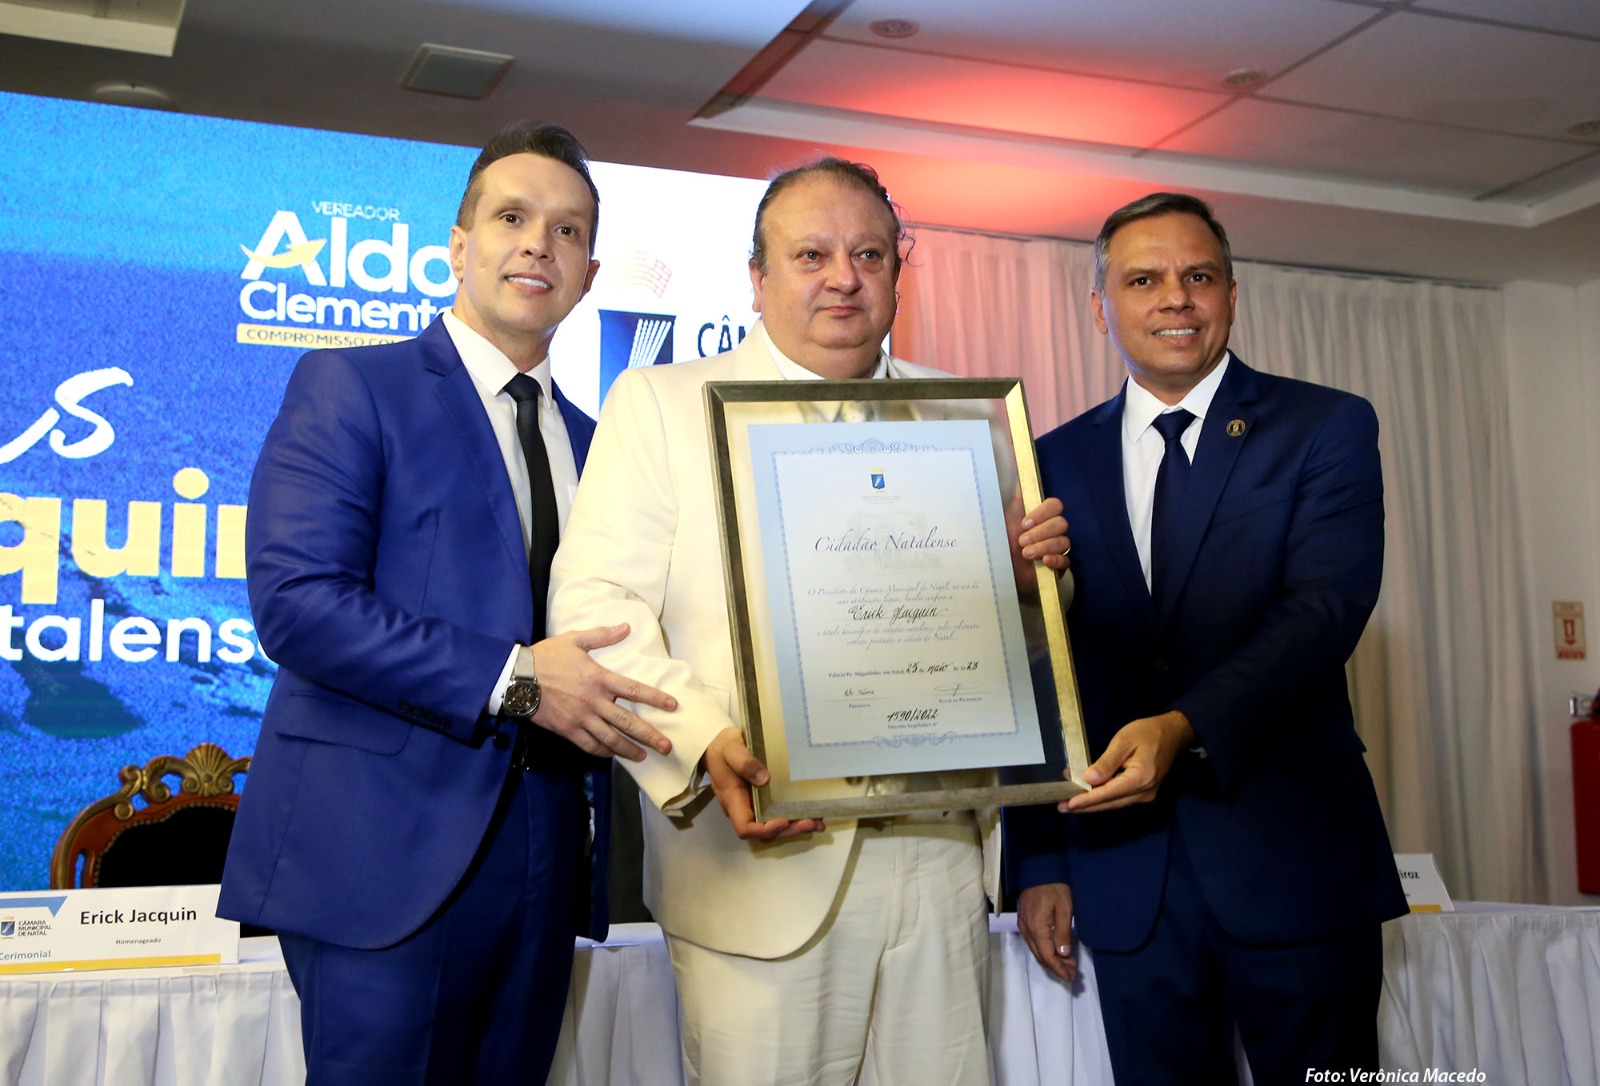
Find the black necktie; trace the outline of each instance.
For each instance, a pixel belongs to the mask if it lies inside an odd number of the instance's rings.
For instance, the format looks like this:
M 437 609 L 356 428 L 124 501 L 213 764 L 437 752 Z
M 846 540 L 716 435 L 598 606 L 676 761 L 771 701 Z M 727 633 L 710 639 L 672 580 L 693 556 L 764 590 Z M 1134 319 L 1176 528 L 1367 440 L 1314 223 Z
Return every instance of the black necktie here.
M 558 512 L 548 458 L 539 427 L 541 387 L 537 380 L 520 372 L 508 382 L 504 389 L 517 401 L 517 430 L 527 467 L 531 497 L 531 512 L 529 565 L 533 598 L 535 641 L 546 637 L 546 615 L 550 566 L 559 538 Z
M 1150 545 L 1152 598 L 1161 603 L 1163 593 L 1170 591 L 1167 568 L 1178 523 L 1178 507 L 1191 471 L 1190 461 L 1181 443 L 1181 436 L 1195 417 L 1190 411 L 1180 409 L 1157 416 L 1151 425 L 1161 434 L 1166 447 L 1156 477 L 1153 496 Z

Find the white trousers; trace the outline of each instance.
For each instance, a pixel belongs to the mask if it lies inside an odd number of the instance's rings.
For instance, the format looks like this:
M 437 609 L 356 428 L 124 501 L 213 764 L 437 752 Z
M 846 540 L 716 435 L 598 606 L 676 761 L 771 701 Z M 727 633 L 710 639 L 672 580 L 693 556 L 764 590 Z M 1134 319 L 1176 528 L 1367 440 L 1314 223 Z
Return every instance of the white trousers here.
M 692 1086 L 898 1086 L 989 1086 L 991 1078 L 986 1040 L 988 929 L 977 824 L 966 812 L 947 816 L 862 821 L 838 895 L 819 931 L 798 952 L 775 960 L 719 953 L 668 935 L 667 940 L 681 999 L 685 1077 Z M 714 892 L 739 892 L 733 885 Z

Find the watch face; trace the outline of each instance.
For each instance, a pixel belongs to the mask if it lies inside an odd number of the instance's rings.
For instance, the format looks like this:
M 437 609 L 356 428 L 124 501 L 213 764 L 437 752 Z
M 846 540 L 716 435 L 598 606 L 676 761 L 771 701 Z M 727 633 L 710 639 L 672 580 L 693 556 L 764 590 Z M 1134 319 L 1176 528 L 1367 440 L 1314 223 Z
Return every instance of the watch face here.
M 540 688 L 537 680 L 516 679 L 508 687 L 502 700 L 502 712 L 506 715 L 522 717 L 531 716 L 537 709 L 540 703 Z

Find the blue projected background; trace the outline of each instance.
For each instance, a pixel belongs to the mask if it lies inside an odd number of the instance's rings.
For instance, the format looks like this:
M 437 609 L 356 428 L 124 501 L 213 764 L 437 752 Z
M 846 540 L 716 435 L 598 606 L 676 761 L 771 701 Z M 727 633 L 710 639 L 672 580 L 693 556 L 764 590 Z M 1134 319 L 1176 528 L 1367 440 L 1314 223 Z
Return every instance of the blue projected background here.
M 292 365 L 304 350 L 410 336 L 450 303 L 454 290 L 444 245 L 475 150 L 0 94 L 0 367 L 6 378 L 0 406 L 0 782 L 10 815 L 0 840 L 0 890 L 45 888 L 53 841 L 82 805 L 117 788 L 116 768 L 212 741 L 237 756 L 251 752 L 274 668 L 255 640 L 243 583 L 242 528 L 250 471 Z M 594 165 L 603 205 L 597 286 L 556 338 L 555 375 L 578 405 L 594 414 L 616 368 L 695 357 L 736 341 L 752 321 L 743 263 L 761 182 L 599 164 Z

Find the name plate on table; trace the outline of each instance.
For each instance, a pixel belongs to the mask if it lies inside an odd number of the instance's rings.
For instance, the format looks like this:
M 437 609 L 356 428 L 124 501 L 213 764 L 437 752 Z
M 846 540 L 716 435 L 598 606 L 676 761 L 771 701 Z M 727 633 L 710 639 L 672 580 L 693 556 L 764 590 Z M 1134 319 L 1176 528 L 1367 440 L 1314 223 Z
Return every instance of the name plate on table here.
M 1088 762 L 1056 574 L 1012 552 L 1022 514 L 1042 500 L 1021 386 L 1016 380 L 935 379 L 716 383 L 706 385 L 739 685 L 739 707 L 750 747 L 771 771 L 771 783 L 754 791 L 758 818 L 855 817 L 1055 801 L 1084 790 L 1081 772 Z
M 1410 912 L 1431 912 L 1454 911 L 1454 906 L 1431 853 L 1416 854 L 1395 854 L 1395 860 Z
M 215 916 L 220 886 L 214 884 L 189 886 L 82 889 L 0 893 L 0 975 L 41 972 L 234 963 L 238 961 L 239 923 Z

